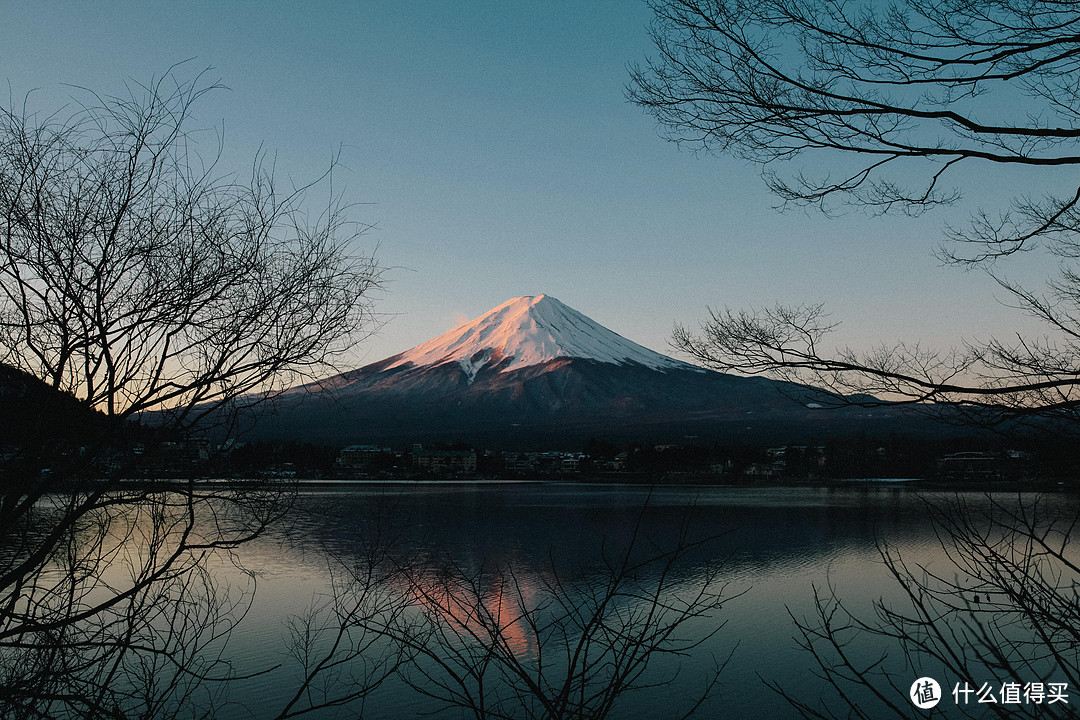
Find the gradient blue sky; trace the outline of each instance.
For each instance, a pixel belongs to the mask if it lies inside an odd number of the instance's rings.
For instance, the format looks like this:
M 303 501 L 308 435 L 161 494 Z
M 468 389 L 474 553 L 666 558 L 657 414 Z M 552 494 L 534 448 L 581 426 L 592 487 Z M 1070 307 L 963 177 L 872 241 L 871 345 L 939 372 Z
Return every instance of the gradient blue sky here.
M 1015 328 L 1016 315 L 994 301 L 1000 293 L 981 274 L 940 267 L 932 255 L 945 215 L 878 219 L 855 214 L 832 220 L 799 211 L 779 215 L 755 168 L 731 158 L 698 156 L 662 140 L 652 119 L 624 98 L 629 65 L 651 53 L 645 2 L 463 0 L 456 2 L 6 2 L 0 0 L 0 74 L 15 98 L 34 88 L 30 106 L 53 110 L 75 92 L 64 83 L 115 93 L 126 77 L 144 81 L 186 57 L 191 73 L 206 66 L 231 89 L 210 95 L 196 110 L 199 124 L 225 124 L 225 167 L 243 170 L 260 146 L 276 154 L 279 175 L 304 180 L 319 174 L 339 146 L 347 172 L 338 175 L 356 206 L 355 219 L 377 226 L 365 238 L 389 269 L 377 306 L 386 323 L 355 360 L 357 365 L 397 353 L 517 295 L 549 293 L 625 336 L 664 353 L 673 322 L 696 323 L 706 307 L 825 301 L 842 328 L 837 341 L 857 346 L 904 338 L 943 344 Z

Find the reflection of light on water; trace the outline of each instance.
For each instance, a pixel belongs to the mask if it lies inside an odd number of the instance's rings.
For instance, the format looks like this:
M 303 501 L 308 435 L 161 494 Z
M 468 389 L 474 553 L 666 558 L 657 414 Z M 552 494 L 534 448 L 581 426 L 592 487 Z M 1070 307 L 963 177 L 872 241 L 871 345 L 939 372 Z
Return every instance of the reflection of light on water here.
M 879 598 L 902 600 L 877 551 L 878 541 L 898 549 L 907 561 L 947 571 L 951 563 L 928 524 L 922 499 L 910 491 L 891 488 L 735 488 L 646 490 L 573 486 L 437 487 L 429 486 L 388 489 L 397 510 L 416 512 L 408 527 L 422 527 L 436 538 L 424 563 L 415 567 L 413 579 L 428 592 L 415 606 L 435 621 L 460 628 L 464 637 L 495 633 L 506 653 L 527 663 L 535 660 L 537 638 L 526 613 L 542 612 L 549 598 L 539 569 L 549 557 L 549 543 L 560 542 L 559 569 L 588 567 L 597 560 L 594 537 L 616 528 L 647 501 L 660 513 L 673 508 L 656 525 L 681 518 L 681 509 L 692 503 L 696 517 L 710 532 L 734 529 L 710 559 L 730 556 L 723 570 L 733 593 L 748 591 L 724 605 L 720 619 L 729 623 L 698 655 L 724 657 L 738 643 L 733 660 L 720 678 L 726 687 L 722 717 L 791 717 L 790 709 L 761 684 L 759 675 L 790 681 L 792 690 L 813 697 L 820 691 L 792 637 L 796 631 L 787 613 L 804 618 L 813 610 L 812 585 L 826 591 L 830 583 L 857 613 Z M 251 616 L 258 624 L 245 637 L 244 654 L 264 652 L 280 643 L 282 607 L 309 602 L 313 590 L 325 583 L 318 553 L 281 552 L 288 535 L 277 532 L 240 550 L 247 567 L 273 570 Z M 377 502 L 383 491 L 368 488 L 326 494 L 339 515 L 316 514 L 290 532 L 321 540 L 344 555 L 353 547 L 363 519 L 386 510 Z M 392 718 L 417 715 L 424 710 L 413 692 L 400 688 L 365 707 L 365 718 Z M 670 694 L 695 691 L 692 672 L 684 685 L 641 697 L 641 705 L 627 717 L 663 716 Z M 699 587 L 698 568 L 691 565 L 672 583 L 670 593 L 689 596 Z M 444 556 L 472 562 L 449 583 Z M 480 573 L 476 568 L 497 562 L 514 573 Z M 399 593 L 410 592 L 407 582 L 392 588 Z M 559 523 L 573 512 L 574 523 Z
M 536 580 L 527 579 L 520 573 L 498 572 L 487 575 L 466 576 L 461 573 L 448 574 L 432 567 L 426 567 L 410 573 L 407 581 L 398 583 L 398 589 L 405 594 L 432 619 L 448 628 L 459 637 L 495 647 L 521 660 L 534 659 L 537 651 L 537 639 L 532 624 L 541 604 Z

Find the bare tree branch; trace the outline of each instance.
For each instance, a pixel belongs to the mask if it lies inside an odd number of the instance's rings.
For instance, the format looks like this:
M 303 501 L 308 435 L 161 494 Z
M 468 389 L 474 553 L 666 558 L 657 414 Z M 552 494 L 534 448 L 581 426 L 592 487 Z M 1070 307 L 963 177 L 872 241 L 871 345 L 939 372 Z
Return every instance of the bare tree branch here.
M 841 203 L 880 213 L 900 210 L 912 215 L 960 200 L 960 190 L 945 185 L 962 166 L 1006 176 L 1011 167 L 1049 168 L 1080 165 L 1080 14 L 1069 4 L 1028 0 L 982 4 L 948 0 L 906 0 L 886 6 L 819 0 L 655 0 L 652 32 L 658 54 L 633 70 L 629 98 L 655 116 L 669 139 L 715 153 L 728 153 L 760 164 L 767 186 L 786 204 L 812 205 L 828 213 Z M 1066 177 L 1060 194 L 1050 191 L 1041 200 L 1019 194 L 1007 212 L 975 211 L 967 227 L 948 227 L 944 261 L 986 270 L 1017 307 L 1047 323 L 1047 338 L 965 343 L 960 351 L 938 351 L 901 343 L 860 352 L 825 345 L 828 327 L 820 306 L 781 307 L 755 312 L 712 312 L 697 332 L 677 327 L 673 344 L 710 368 L 769 375 L 818 388 L 831 404 L 878 404 L 883 401 L 954 406 L 967 418 L 992 424 L 1040 414 L 1075 422 L 1080 366 L 1075 344 L 1080 318 L 1080 285 L 1073 264 L 1080 255 L 1080 218 L 1076 182 Z M 1053 264 L 1044 293 L 1010 282 L 1001 263 L 1018 252 L 1044 251 Z M 805 155 L 816 169 L 812 176 L 794 164 Z M 1046 172 L 1047 184 L 1066 176 Z
M 0 716 L 16 718 L 216 718 L 229 681 L 237 676 L 224 650 L 233 628 L 245 615 L 254 590 L 253 575 L 239 588 L 223 582 L 219 571 L 234 549 L 260 536 L 290 508 L 295 489 L 288 485 L 252 484 L 226 489 L 184 481 L 121 485 L 101 477 L 112 450 L 135 432 L 133 419 L 153 415 L 154 423 L 180 433 L 200 429 L 206 417 L 231 423 L 240 408 L 259 405 L 300 378 L 314 377 L 333 367 L 371 328 L 370 296 L 379 281 L 379 267 L 355 245 L 365 226 L 349 219 L 350 205 L 333 183 L 334 157 L 325 175 L 308 185 L 281 190 L 265 153 L 254 159 L 249 177 L 219 171 L 220 136 L 205 157 L 189 124 L 199 99 L 221 87 L 201 73 L 186 81 L 179 66 L 146 84 L 130 83 L 124 95 L 108 96 L 81 89 L 74 106 L 51 114 L 31 112 L 29 95 L 20 107 L 0 107 L 0 361 L 30 374 L 84 405 L 88 429 L 59 453 L 55 436 L 76 438 L 77 428 L 43 426 L 0 471 Z M 326 204 L 311 210 L 311 194 L 326 187 Z M 323 664 L 315 674 L 337 673 L 337 665 Z

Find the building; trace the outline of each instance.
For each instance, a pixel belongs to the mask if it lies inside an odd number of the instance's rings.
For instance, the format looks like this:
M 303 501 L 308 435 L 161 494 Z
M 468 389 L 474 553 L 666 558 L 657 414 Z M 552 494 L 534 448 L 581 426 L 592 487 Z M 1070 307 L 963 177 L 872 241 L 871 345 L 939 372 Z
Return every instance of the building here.
M 991 452 L 975 451 L 956 452 L 937 459 L 937 474 L 940 479 L 952 481 L 972 481 L 1015 480 L 1026 476 L 1030 470 L 1030 457 L 1027 453 L 1019 451 Z
M 477 454 L 475 450 L 426 450 L 419 446 L 414 446 L 412 454 L 412 464 L 415 469 L 436 474 L 463 473 L 475 473 L 477 466 Z
M 342 470 L 368 470 L 377 462 L 386 458 L 392 454 L 390 448 L 373 445 L 350 445 L 341 450 L 335 462 L 337 469 Z

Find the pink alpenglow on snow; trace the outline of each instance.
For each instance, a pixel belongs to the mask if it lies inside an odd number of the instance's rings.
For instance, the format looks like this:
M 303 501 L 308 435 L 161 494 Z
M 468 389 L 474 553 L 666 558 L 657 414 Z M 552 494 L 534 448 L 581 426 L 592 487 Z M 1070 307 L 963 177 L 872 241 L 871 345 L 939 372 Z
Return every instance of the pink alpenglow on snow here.
M 481 316 L 400 354 L 386 369 L 404 366 L 434 366 L 452 362 L 458 362 L 470 380 L 484 367 L 502 372 L 539 364 L 562 358 L 577 358 L 617 364 L 638 364 L 655 370 L 700 369 L 641 346 L 604 327 L 553 297 L 542 295 L 513 298 Z

